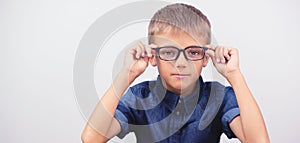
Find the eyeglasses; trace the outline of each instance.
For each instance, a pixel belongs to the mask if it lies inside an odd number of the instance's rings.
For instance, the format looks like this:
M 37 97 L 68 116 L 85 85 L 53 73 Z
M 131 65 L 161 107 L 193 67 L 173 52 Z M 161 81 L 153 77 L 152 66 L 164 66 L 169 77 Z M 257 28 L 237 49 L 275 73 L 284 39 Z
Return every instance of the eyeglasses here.
M 172 46 L 162 46 L 164 47 L 153 48 L 151 48 L 157 52 L 160 59 L 166 61 L 173 61 L 177 60 L 181 52 L 183 52 L 185 58 L 188 60 L 192 61 L 201 60 L 203 59 L 205 55 L 205 51 L 209 48 L 205 47 L 197 46 L 189 46 L 183 49 L 180 49 L 176 47 Z

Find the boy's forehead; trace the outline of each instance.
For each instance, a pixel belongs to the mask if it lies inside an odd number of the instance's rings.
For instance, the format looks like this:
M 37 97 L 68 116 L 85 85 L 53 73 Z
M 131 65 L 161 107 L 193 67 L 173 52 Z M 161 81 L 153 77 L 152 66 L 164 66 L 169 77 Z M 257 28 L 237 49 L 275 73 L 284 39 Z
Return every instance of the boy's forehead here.
M 154 44 L 158 45 L 159 46 L 164 46 L 168 45 L 179 46 L 185 47 L 189 46 L 194 45 L 204 46 L 205 44 L 205 40 L 203 40 L 203 38 L 192 36 L 194 35 L 184 32 L 165 32 L 163 33 L 152 35 L 153 40 Z

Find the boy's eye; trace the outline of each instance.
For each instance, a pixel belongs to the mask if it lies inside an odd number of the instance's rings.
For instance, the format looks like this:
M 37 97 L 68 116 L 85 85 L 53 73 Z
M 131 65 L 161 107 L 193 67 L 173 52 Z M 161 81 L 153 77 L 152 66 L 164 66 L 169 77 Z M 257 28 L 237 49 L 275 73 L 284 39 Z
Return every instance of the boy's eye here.
M 165 56 L 172 57 L 170 56 L 175 56 L 176 55 L 178 51 L 176 49 L 172 48 L 165 48 L 160 50 L 160 55 Z
M 196 49 L 196 48 L 192 49 L 188 49 L 186 52 L 188 56 L 199 57 L 200 56 L 201 57 L 203 53 L 203 50 L 199 48 Z
M 189 51 L 189 54 L 194 55 L 199 55 L 201 53 L 198 51 Z
M 161 54 L 166 55 L 174 55 L 174 52 L 172 51 L 164 51 L 162 52 L 161 53 Z

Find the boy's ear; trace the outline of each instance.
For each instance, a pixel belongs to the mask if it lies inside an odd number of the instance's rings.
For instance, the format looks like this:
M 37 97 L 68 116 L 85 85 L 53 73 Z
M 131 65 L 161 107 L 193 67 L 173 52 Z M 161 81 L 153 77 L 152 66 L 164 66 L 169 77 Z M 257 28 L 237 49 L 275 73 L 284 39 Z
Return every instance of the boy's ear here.
M 150 58 L 149 59 L 150 63 L 153 67 L 157 66 L 156 56 L 154 55 Z
M 203 65 L 201 66 L 206 67 L 207 65 L 209 60 L 209 56 L 207 55 L 206 54 L 203 60 Z

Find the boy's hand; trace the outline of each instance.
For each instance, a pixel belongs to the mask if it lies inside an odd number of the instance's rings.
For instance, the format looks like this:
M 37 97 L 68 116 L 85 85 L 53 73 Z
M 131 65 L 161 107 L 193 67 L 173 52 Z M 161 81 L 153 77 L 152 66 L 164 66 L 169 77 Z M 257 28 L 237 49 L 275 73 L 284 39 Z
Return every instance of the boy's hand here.
M 128 49 L 127 50 L 125 56 L 124 63 L 122 71 L 123 72 L 127 73 L 127 74 L 129 77 L 129 83 L 132 83 L 137 77 L 143 73 L 148 66 L 149 61 L 150 60 L 148 59 L 153 57 L 152 50 L 151 48 L 156 48 L 156 46 L 151 44 L 152 45 L 145 45 L 139 41 L 134 45 L 134 46 Z
M 221 74 L 226 78 L 228 79 L 231 75 L 237 73 L 235 72 L 240 72 L 239 65 L 239 57 L 238 50 L 234 48 L 222 46 L 213 47 L 211 46 L 206 46 L 209 48 L 206 52 L 211 58 L 213 62 L 214 65 L 220 74 Z

